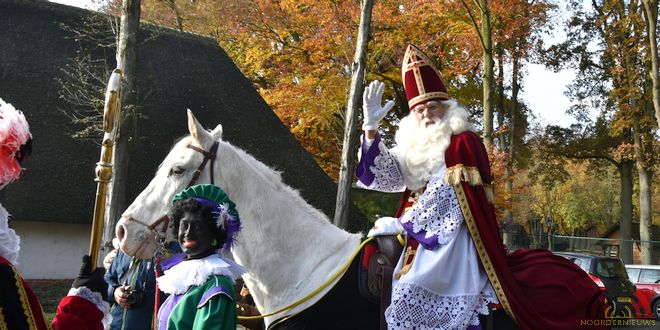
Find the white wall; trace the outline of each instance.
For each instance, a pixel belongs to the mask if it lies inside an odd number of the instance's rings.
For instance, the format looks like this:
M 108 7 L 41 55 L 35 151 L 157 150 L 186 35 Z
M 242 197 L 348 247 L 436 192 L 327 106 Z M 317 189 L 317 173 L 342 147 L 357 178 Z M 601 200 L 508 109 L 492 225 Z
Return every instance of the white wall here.
M 52 223 L 20 221 L 13 221 L 11 225 L 21 239 L 18 270 L 24 279 L 72 279 L 77 276 L 83 255 L 88 253 L 91 225 Z

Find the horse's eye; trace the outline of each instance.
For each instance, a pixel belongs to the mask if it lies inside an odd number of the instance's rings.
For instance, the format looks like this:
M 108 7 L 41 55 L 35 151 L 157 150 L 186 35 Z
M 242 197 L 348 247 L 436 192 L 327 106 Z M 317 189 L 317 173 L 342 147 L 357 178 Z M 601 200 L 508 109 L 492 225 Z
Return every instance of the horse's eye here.
M 184 168 L 183 168 L 179 166 L 173 166 L 170 170 L 167 177 L 175 175 L 176 176 L 180 176 L 185 171 Z

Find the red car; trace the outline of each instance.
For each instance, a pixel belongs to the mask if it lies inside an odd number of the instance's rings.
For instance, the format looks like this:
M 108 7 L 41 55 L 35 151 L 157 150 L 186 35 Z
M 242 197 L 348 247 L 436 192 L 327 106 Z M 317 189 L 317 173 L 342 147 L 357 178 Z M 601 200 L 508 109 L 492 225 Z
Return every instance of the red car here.
M 626 270 L 631 281 L 636 285 L 637 289 L 636 294 L 640 301 L 648 301 L 648 305 L 652 315 L 656 318 L 660 318 L 660 266 L 656 265 L 626 265 Z
M 561 256 L 573 262 L 585 271 L 588 275 L 595 283 L 604 292 L 610 303 L 610 308 L 606 312 L 606 316 L 612 318 L 654 318 L 649 311 L 649 303 L 644 291 L 638 291 L 633 283 L 629 278 L 623 262 L 618 258 L 583 254 L 571 252 L 564 252 L 552 251 L 556 255 Z

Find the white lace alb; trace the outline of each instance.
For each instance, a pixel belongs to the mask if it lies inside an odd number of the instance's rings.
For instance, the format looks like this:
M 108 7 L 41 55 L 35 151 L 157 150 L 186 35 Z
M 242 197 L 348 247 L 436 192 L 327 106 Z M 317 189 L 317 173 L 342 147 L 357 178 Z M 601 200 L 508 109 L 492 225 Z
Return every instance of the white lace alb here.
M 459 228 L 463 221 L 463 215 L 457 197 L 453 188 L 448 184 L 444 180 L 440 175 L 434 175 L 430 179 L 426 189 L 409 211 L 404 214 L 401 220 L 402 223 L 412 223 L 415 234 L 421 231 L 426 231 L 425 238 L 436 236 L 439 244 L 445 244 L 456 236 Z
M 488 315 L 488 304 L 497 301 L 492 290 L 485 290 L 479 295 L 445 296 L 438 295 L 423 287 L 406 282 L 399 282 L 394 288 L 392 295 L 392 304 L 385 310 L 385 316 L 389 329 L 464 329 L 471 325 L 479 325 L 478 314 Z
M 387 147 L 382 142 L 378 143 L 379 155 L 374 158 L 374 165 L 371 165 L 369 169 L 375 176 L 371 189 L 384 192 L 399 192 L 403 190 L 404 186 L 403 176 L 395 158 L 392 154 L 388 152 Z

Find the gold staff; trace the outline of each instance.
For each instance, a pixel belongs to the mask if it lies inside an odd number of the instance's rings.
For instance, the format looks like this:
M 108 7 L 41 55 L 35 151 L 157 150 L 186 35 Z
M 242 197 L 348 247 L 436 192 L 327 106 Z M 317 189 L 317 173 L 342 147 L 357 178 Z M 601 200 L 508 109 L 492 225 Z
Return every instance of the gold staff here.
M 110 76 L 105 96 L 105 101 L 103 121 L 103 127 L 104 133 L 100 159 L 95 169 L 96 175 L 97 189 L 90 241 L 89 250 L 89 254 L 91 258 L 92 269 L 96 269 L 100 247 L 103 225 L 103 220 L 105 211 L 107 186 L 112 176 L 112 160 L 114 140 L 120 111 L 119 100 L 119 94 L 122 71 L 116 67 Z

